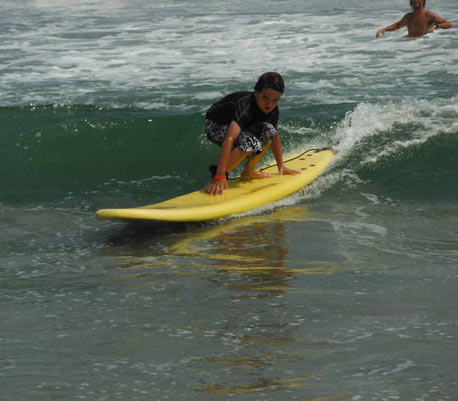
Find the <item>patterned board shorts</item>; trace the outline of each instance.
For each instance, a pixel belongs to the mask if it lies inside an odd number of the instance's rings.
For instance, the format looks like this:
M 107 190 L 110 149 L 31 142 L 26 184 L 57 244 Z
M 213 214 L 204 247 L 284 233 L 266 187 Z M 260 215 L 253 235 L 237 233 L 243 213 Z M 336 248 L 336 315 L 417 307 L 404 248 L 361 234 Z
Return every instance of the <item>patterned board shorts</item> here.
M 251 152 L 253 156 L 261 153 L 265 145 L 267 145 L 275 136 L 277 132 L 276 128 L 272 124 L 265 122 L 261 122 L 253 125 L 246 130 L 242 130 L 235 142 L 233 147 L 238 148 L 244 152 Z M 227 133 L 228 127 L 227 123 L 222 125 L 208 119 L 206 121 L 205 132 L 208 139 L 213 143 L 219 146 L 221 146 Z

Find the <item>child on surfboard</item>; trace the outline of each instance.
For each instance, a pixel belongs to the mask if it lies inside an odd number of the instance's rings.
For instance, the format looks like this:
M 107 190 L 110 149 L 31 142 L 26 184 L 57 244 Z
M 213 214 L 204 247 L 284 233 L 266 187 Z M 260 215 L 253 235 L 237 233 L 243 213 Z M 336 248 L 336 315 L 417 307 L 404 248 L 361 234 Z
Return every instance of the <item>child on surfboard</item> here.
M 386 31 L 393 31 L 401 28 L 407 26 L 409 37 L 419 37 L 431 32 L 438 28 L 444 29 L 448 29 L 452 27 L 452 24 L 437 14 L 426 10 L 425 7 L 426 0 L 409 0 L 413 11 L 410 13 L 405 14 L 401 20 L 393 24 L 381 29 L 376 32 L 376 38 L 381 37 Z
M 279 174 L 299 174 L 297 170 L 288 169 L 283 162 L 280 135 L 277 128 L 279 116 L 278 104 L 284 92 L 284 81 L 280 74 L 273 72 L 266 72 L 258 79 L 253 92 L 236 92 L 226 96 L 210 107 L 206 114 L 206 121 L 205 130 L 207 138 L 221 148 L 217 166 L 209 166 L 213 175 L 211 180 L 205 188 L 206 192 L 212 195 L 220 195 L 228 188 L 227 173 L 233 171 L 245 158 L 247 160 L 241 175 L 242 180 L 260 179 L 269 177 L 272 175 L 256 170 L 256 165 L 264 155 L 270 146 L 277 162 Z

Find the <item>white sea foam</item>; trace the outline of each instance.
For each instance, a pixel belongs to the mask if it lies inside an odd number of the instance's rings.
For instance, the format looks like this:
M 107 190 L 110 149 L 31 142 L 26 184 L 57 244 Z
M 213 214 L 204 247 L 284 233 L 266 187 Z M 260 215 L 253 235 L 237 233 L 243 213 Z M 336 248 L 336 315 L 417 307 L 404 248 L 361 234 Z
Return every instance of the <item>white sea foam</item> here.
M 388 139 L 369 150 L 362 163 L 372 163 L 400 149 L 425 143 L 431 137 L 446 132 L 456 132 L 456 109 L 458 102 L 458 96 L 447 100 L 440 99 L 428 101 L 428 100 L 392 102 L 384 105 L 363 103 L 359 105 L 342 120 L 336 130 L 334 138 L 336 148 L 340 157 L 347 155 L 349 151 L 353 150 L 364 140 L 372 136 L 382 135 Z M 394 129 L 402 130 L 403 126 L 407 127 L 412 126 L 416 128 L 405 131 L 402 139 L 389 139 L 390 134 Z
M 189 3 L 161 1 L 149 4 L 136 1 L 109 1 L 103 0 L 74 2 L 51 0 L 36 0 L 24 13 L 2 5 L 1 49 L 3 58 L 2 81 L 4 86 L 0 105 L 11 105 L 37 103 L 69 103 L 107 102 L 106 92 L 112 94 L 110 102 L 122 106 L 150 98 L 154 104 L 156 95 L 187 97 L 191 95 L 205 102 L 209 97 L 198 94 L 200 85 L 204 93 L 214 93 L 231 88 L 250 88 L 257 77 L 263 70 L 279 70 L 286 76 L 288 99 L 284 100 L 299 106 L 318 102 L 325 103 L 361 102 L 377 94 L 378 99 L 393 99 L 427 93 L 432 96 L 447 89 L 435 87 L 431 82 L 439 76 L 451 81 L 457 78 L 456 58 L 451 51 L 457 48 L 453 33 L 444 31 L 416 41 L 405 40 L 399 31 L 379 40 L 374 39 L 374 31 L 402 13 L 390 10 L 382 15 L 380 11 L 349 2 L 346 9 L 330 8 L 327 14 L 316 4 L 305 5 L 294 0 L 279 6 L 262 4 L 263 13 L 257 13 L 257 1 L 244 6 L 244 13 L 235 12 L 238 4 L 196 4 L 199 14 Z M 454 7 L 452 0 L 446 0 L 442 7 Z M 399 87 L 403 87 L 408 92 L 400 94 Z
M 374 164 L 383 159 L 397 153 L 403 149 L 420 146 L 433 137 L 447 133 L 457 132 L 456 110 L 458 103 L 458 95 L 450 99 L 421 100 L 414 102 L 410 101 L 390 102 L 386 104 L 376 104 L 362 103 L 358 105 L 339 123 L 334 132 L 330 132 L 323 136 L 323 143 L 312 143 L 307 140 L 307 135 L 313 129 L 306 129 L 302 127 L 286 126 L 287 131 L 291 131 L 304 136 L 304 141 L 301 145 L 304 149 L 325 147 L 327 140 L 336 152 L 336 156 L 327 170 L 314 181 L 300 192 L 300 197 L 292 200 L 296 202 L 305 199 L 314 199 L 319 197 L 327 190 L 340 182 L 344 182 L 348 187 L 360 181 L 357 174 L 349 168 L 332 169 L 334 166 L 349 159 L 351 153 L 363 147 L 364 151 L 357 163 L 358 168 L 364 165 Z M 370 195 L 363 194 L 367 199 Z M 375 198 L 368 199 L 377 202 Z

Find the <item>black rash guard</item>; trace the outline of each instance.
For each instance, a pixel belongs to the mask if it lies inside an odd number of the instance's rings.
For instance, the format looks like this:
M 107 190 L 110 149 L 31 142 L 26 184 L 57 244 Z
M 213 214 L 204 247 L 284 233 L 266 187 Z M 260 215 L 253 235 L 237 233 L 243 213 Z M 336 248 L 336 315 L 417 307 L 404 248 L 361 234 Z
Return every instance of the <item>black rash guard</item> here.
M 279 116 L 279 110 L 277 106 L 273 111 L 266 114 L 257 106 L 255 97 L 253 92 L 236 92 L 226 96 L 210 107 L 206 114 L 206 118 L 218 124 L 223 124 L 228 125 L 234 120 L 242 130 L 246 130 L 255 124 L 261 122 L 266 122 L 271 124 L 276 128 L 277 128 Z

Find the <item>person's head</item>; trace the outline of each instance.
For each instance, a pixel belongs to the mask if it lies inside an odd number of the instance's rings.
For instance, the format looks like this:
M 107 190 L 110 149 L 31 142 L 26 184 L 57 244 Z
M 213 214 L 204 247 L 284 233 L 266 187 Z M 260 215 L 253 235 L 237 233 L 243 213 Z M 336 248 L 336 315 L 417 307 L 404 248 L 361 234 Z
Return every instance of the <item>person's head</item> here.
M 285 84 L 284 86 L 284 81 L 280 74 L 275 72 L 266 72 L 260 76 L 254 88 L 255 92 L 261 92 L 265 89 L 269 88 L 279 92 L 283 95 Z
M 284 91 L 284 83 L 283 79 L 280 74 L 273 72 L 267 72 L 262 75 L 258 80 L 254 88 L 254 94 L 258 108 L 264 112 L 264 113 L 268 113 L 272 111 L 276 108 L 281 97 Z
M 413 8 L 419 7 L 423 7 L 424 8 L 426 4 L 426 0 L 410 0 L 410 6 Z

